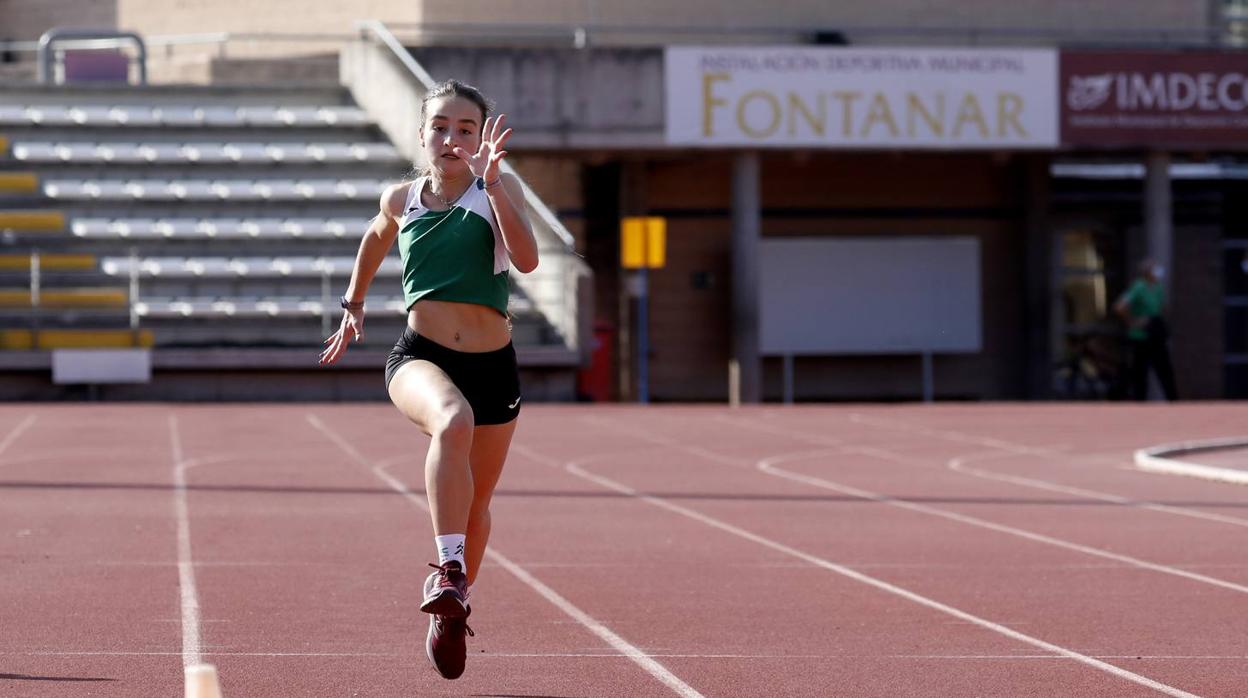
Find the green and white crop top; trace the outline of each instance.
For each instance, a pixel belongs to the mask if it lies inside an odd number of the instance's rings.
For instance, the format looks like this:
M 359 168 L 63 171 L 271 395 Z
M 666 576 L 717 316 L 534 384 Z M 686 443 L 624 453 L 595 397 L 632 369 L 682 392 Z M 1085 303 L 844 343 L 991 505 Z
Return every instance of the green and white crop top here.
M 432 211 L 424 207 L 419 198 L 428 177 L 420 177 L 411 185 L 400 224 L 398 242 L 403 268 L 402 280 L 406 306 L 409 310 L 416 302 L 425 299 L 479 304 L 495 309 L 501 314 L 507 315 L 509 257 L 481 179 L 477 178 L 447 211 Z

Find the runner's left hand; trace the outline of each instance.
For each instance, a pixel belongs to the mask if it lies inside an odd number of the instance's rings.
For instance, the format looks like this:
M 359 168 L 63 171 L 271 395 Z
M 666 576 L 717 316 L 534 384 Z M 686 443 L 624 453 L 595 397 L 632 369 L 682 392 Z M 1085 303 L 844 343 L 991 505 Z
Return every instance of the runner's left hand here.
M 501 114 L 495 118 L 487 118 L 482 130 L 481 144 L 474 155 L 456 145 L 453 151 L 455 155 L 467 163 L 473 175 L 482 178 L 484 182 L 489 183 L 498 179 L 500 170 L 500 162 L 507 154 L 503 147 L 513 130 L 509 128 L 502 130 L 502 125 L 506 115 Z

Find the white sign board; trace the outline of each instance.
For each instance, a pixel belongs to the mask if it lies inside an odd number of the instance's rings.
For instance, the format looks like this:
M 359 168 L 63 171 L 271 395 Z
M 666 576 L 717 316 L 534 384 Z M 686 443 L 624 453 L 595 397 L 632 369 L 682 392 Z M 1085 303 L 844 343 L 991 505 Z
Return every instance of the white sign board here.
M 771 48 L 667 47 L 665 57 L 666 135 L 668 144 L 690 146 L 951 149 L 986 148 L 1054 148 L 1058 143 L 1057 56 L 1056 50 L 777 47 Z
M 760 242 L 760 352 L 765 355 L 804 355 L 979 352 L 981 346 L 980 254 L 978 239 L 962 237 L 897 237 L 889 238 L 835 238 L 764 240 Z
M 53 384 L 145 383 L 151 381 L 151 351 L 144 349 L 61 349 L 52 351 Z

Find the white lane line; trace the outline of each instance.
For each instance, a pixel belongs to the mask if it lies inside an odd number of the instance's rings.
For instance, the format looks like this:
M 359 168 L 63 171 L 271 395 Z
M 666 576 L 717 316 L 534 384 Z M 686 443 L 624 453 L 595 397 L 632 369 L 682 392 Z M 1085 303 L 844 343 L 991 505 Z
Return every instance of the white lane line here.
M 1247 586 L 1174 567 L 1108 551 L 954 512 L 887 496 L 817 477 L 791 472 L 775 466 L 780 462 L 832 455 L 840 449 L 825 450 L 761 460 L 756 467 L 762 472 L 789 480 L 862 498 L 895 507 L 942 518 L 1085 554 L 1115 561 L 1138 568 L 1170 575 L 1242 593 L 1248 593 Z
M 1070 486 L 1037 479 L 1004 474 L 966 466 L 969 461 L 1014 457 L 1021 454 L 1007 453 L 989 453 L 956 457 L 947 462 L 946 467 L 953 471 L 979 478 L 999 481 L 1020 486 L 1067 494 L 1157 512 L 1243 527 L 1248 527 L 1248 519 L 1241 518 L 1177 506 L 1133 499 L 1119 495 Z
M 37 418 L 37 414 L 30 414 L 11 430 L 0 443 L 0 456 L 16 441 L 18 437 L 32 425 L 33 425 Z
M 175 414 L 169 414 L 168 419 L 173 460 L 174 500 L 175 515 L 177 523 L 177 542 L 180 600 L 182 627 L 182 659 L 184 667 L 202 664 L 200 624 L 200 610 L 196 587 L 191 547 L 184 457 Z
M 797 549 L 680 505 L 655 497 L 640 493 L 630 487 L 581 469 L 574 460 L 563 466 L 567 472 L 605 487 L 774 550 L 894 595 L 1011 638 L 1079 662 L 1118 677 L 1171 696 L 1193 697 L 1193 694 L 1126 670 L 1097 659 L 1025 634 L 892 584 Z
M 754 654 L 702 654 L 656 653 L 650 656 L 669 658 L 799 659 L 896 659 L 949 660 L 1066 660 L 1063 656 L 1052 654 L 1012 654 L 990 655 L 968 654 L 884 654 L 873 655 L 847 654 L 788 654 L 776 655 Z M 239 652 L 222 651 L 205 653 L 209 656 L 291 658 L 313 657 L 338 658 L 402 658 L 406 655 L 391 653 L 276 652 Z M 103 650 L 99 651 L 0 651 L 0 656 L 84 656 L 107 657 L 146 656 L 179 656 L 180 652 Z M 1092 658 L 1104 660 L 1221 660 L 1248 661 L 1248 655 L 1116 655 L 1088 654 Z M 581 653 L 480 653 L 472 656 L 483 658 L 591 658 L 624 659 L 619 653 L 585 652 Z
M 1248 440 L 1243 437 L 1231 437 L 1227 438 L 1164 444 L 1135 451 L 1133 458 L 1137 469 L 1166 474 L 1173 474 L 1243 485 L 1248 483 L 1248 470 L 1215 466 L 1184 461 L 1169 457 L 1189 452 L 1243 448 L 1248 447 Z
M 1072 495 L 1157 512 L 1248 528 L 1248 519 L 1219 514 L 1190 508 L 1132 499 L 1120 495 L 1070 486 L 1043 480 L 1002 474 L 964 466 L 966 462 L 994 457 L 1021 456 L 1083 460 L 1095 462 L 1111 462 L 1107 457 L 1090 458 L 1062 452 L 1049 447 L 1029 447 L 994 439 L 983 439 L 958 432 L 946 432 L 879 420 L 872 420 L 853 413 L 850 420 L 870 426 L 903 431 L 950 440 L 985 445 L 997 450 L 958 456 L 947 461 L 946 468 L 973 477 L 1005 482 L 1019 486 Z M 730 422 L 735 425 L 799 439 L 814 444 L 835 445 L 844 443 L 840 440 L 823 438 L 784 428 L 740 422 Z M 846 447 L 846 452 L 859 453 L 918 467 L 933 467 L 928 462 L 873 447 Z
M 783 454 L 759 461 L 755 466 L 761 472 L 804 484 L 962 523 L 1110 560 L 1139 568 L 1171 575 L 1247 594 L 1248 586 L 1201 574 L 1177 567 L 1156 563 L 982 519 L 930 506 L 898 499 L 824 479 L 795 473 L 774 467 L 776 463 L 792 460 L 850 452 L 860 452 L 877 457 L 878 449 L 835 447 L 824 449 Z M 677 448 L 694 454 L 694 451 L 673 440 L 639 433 L 638 437 L 656 444 Z M 795 432 L 791 435 L 812 442 L 824 442 L 823 438 L 805 436 Z M 738 459 L 714 454 L 714 459 L 725 462 Z M 880 452 L 888 456 L 896 456 L 887 452 Z M 829 442 L 840 443 L 836 439 Z
M 676 676 L 660 663 L 576 606 L 493 547 L 488 547 L 485 553 L 487 557 L 504 568 L 562 611 L 605 642 L 638 665 L 653 677 L 684 698 L 702 698 L 702 694 Z M 414 505 L 428 512 L 428 505 L 424 498 L 415 495 L 404 483 L 385 472 L 384 468 L 374 465 L 349 443 L 326 425 L 313 414 L 309 413 L 306 418 L 314 427 L 332 441 L 360 465 L 366 467 Z

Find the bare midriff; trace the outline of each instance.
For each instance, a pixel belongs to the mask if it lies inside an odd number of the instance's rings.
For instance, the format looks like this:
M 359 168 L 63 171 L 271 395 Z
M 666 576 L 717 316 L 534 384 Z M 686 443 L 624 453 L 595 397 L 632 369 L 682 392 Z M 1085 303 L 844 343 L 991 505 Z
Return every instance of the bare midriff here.
M 420 300 L 409 310 L 407 324 L 413 331 L 445 347 L 464 352 L 485 352 L 497 350 L 507 345 L 511 340 L 510 320 L 493 309 L 482 305 L 434 300 Z

